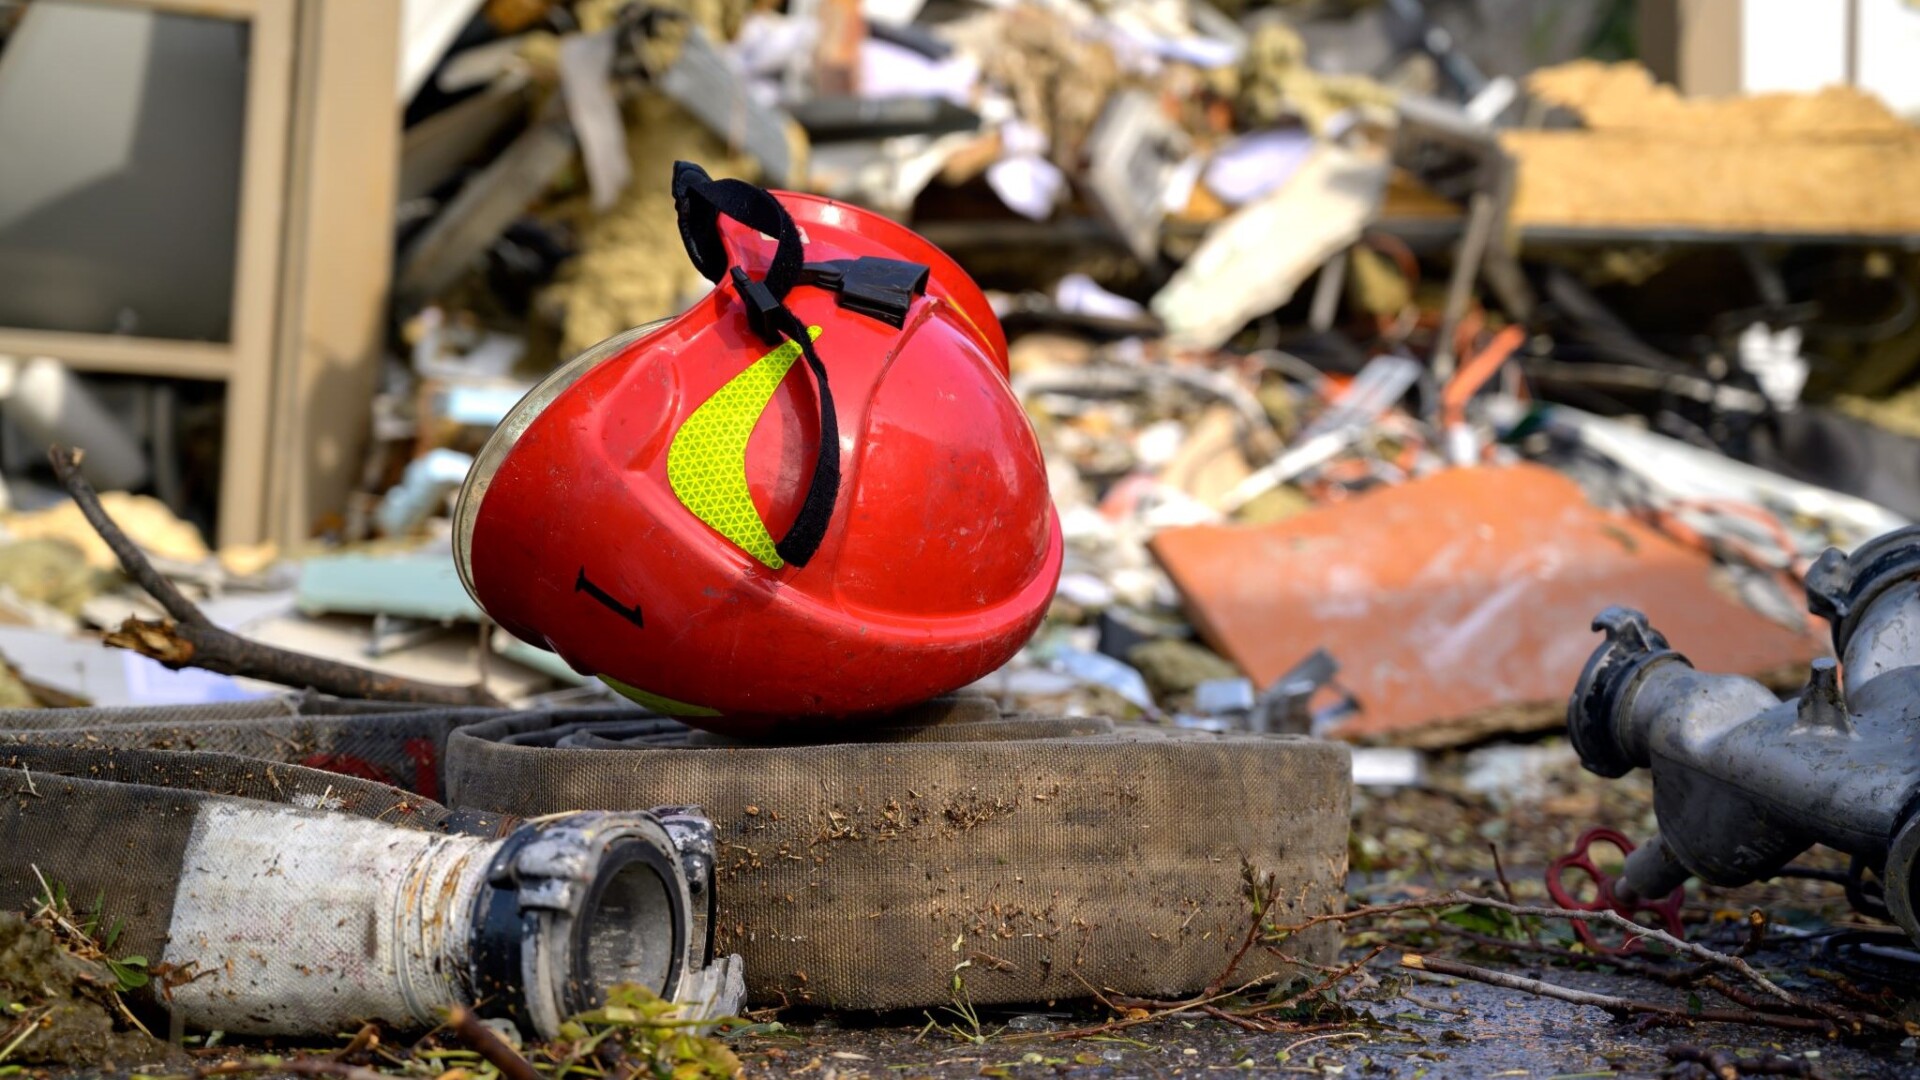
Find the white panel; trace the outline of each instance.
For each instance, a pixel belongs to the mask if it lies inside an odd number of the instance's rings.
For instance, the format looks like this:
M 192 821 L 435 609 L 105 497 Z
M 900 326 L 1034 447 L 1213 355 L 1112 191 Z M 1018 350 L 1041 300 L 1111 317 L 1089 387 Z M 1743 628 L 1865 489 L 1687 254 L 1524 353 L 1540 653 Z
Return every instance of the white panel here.
M 131 156 L 155 19 L 151 12 L 43 3 L 27 10 L 0 60 L 0 147 L 35 147 L 37 152 L 0 154 L 0 227 L 6 226 L 69 191 L 124 169 Z M 58 135 L 76 130 L 91 132 L 86 140 L 58 140 Z M 61 101 L 60 109 L 46 108 L 46 101 Z M 75 64 L 75 57 L 87 57 L 92 63 Z
M 1905 0 L 1856 0 L 1859 6 L 1857 29 L 1856 80 L 1858 85 L 1879 95 L 1896 111 L 1909 116 L 1920 114 L 1920 8 Z
M 1808 91 L 1846 82 L 1847 0 L 1744 0 L 1741 51 L 1742 87 L 1749 92 L 1782 91 Z
M 228 19 L 46 0 L 31 6 L 0 57 L 0 325 L 21 329 L 203 341 L 229 341 L 250 25 Z
M 401 42 L 397 74 L 399 104 L 403 107 L 409 103 L 444 56 L 447 50 L 480 8 L 484 0 L 403 0 Z

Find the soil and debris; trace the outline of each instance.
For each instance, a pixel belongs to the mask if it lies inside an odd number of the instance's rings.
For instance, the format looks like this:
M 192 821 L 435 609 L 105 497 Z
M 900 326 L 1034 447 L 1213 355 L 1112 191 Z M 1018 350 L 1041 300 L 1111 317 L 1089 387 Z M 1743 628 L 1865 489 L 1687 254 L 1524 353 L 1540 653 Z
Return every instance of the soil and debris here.
M 172 1051 L 145 1032 L 129 1030 L 121 1017 L 125 1007 L 109 1005 L 121 983 L 105 962 L 87 960 L 76 954 L 49 928 L 14 912 L 0 912 L 0 1066 L 95 1066 L 109 1070 L 166 1061 Z

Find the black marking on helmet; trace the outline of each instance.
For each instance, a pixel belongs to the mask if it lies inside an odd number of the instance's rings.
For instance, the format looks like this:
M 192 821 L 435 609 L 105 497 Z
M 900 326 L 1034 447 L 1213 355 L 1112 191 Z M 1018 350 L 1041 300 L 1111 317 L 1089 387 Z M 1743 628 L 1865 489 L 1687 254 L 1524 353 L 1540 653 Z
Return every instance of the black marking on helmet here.
M 638 628 L 645 628 L 640 605 L 627 606 L 620 603 L 606 591 L 589 580 L 582 566 L 577 575 L 575 592 L 585 592 L 592 598 Z

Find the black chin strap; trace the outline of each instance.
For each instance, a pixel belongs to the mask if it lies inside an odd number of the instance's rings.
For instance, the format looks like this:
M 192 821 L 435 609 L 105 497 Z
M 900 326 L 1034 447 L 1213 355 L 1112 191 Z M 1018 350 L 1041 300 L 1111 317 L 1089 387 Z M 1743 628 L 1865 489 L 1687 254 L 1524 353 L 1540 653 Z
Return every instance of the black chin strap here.
M 712 180 L 698 165 L 676 161 L 672 187 L 682 239 L 692 262 L 704 277 L 717 284 L 726 276 L 743 302 L 751 330 L 770 346 L 787 340 L 797 344 L 815 380 L 819 405 L 820 447 L 801 510 L 786 534 L 774 546 L 783 561 L 804 567 L 818 550 L 835 505 L 841 480 L 836 411 L 824 367 L 805 325 L 785 306 L 784 299 L 797 284 L 834 290 L 840 307 L 902 328 L 916 298 L 926 293 L 930 268 L 916 263 L 870 256 L 806 264 L 799 230 L 786 210 L 768 191 L 735 179 Z M 731 265 L 719 225 L 722 214 L 776 240 L 776 252 L 763 278 L 751 278 L 742 267 Z
M 784 298 L 799 281 L 803 264 L 803 246 L 798 229 L 787 211 L 765 190 L 735 179 L 714 180 L 698 165 L 676 161 L 672 185 L 681 236 L 693 264 L 706 279 L 717 284 L 727 275 L 745 304 L 749 326 L 768 346 L 790 341 L 798 345 L 817 386 L 820 436 L 817 458 L 799 514 L 774 547 L 784 561 L 804 568 L 821 544 L 837 498 L 841 477 L 837 416 L 826 371 L 804 324 L 784 305 Z M 741 267 L 731 266 L 717 219 L 723 215 L 777 240 L 776 253 L 763 278 L 753 279 Z

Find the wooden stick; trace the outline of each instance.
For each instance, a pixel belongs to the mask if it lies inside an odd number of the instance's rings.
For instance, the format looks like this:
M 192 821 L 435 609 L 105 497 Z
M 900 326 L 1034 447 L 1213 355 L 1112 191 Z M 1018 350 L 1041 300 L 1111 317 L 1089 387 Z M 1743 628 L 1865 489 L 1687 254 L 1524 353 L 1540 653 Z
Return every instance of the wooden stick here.
M 1274 977 L 1270 975 L 1260 977 L 1232 990 L 1213 995 L 1202 995 L 1186 1001 L 1151 1003 L 1161 1007 L 1146 1015 L 1126 1018 L 1095 1026 L 1049 1033 L 1045 1036 L 1057 1041 L 1103 1034 L 1163 1019 L 1174 1014 L 1187 1011 L 1205 1011 L 1218 1002 L 1236 996 Z M 1330 988 L 1359 971 L 1386 949 L 1381 945 L 1364 957 L 1330 975 L 1325 979 L 1281 1001 L 1232 1010 L 1219 1010 L 1237 1018 L 1258 1022 L 1261 1014 L 1290 1008 Z M 1023 1034 L 1006 1037 L 1006 1041 L 1018 1041 L 1032 1037 Z
M 1366 955 L 1304 990 L 1282 1001 L 1253 1006 L 1236 1011 L 1243 1016 L 1253 1016 L 1292 1008 L 1310 998 L 1330 989 L 1362 970 L 1389 947 L 1381 944 Z
M 1823 1017 L 1852 1032 L 1861 1032 L 1871 1028 L 1891 1033 L 1905 1030 L 1900 1024 L 1880 1016 L 1853 1011 L 1842 1006 L 1811 1000 L 1802 1000 L 1797 1007 L 1747 992 L 1701 967 L 1665 966 L 1623 956 L 1584 953 L 1551 945 L 1499 939 L 1443 923 L 1434 923 L 1433 929 L 1484 947 L 1541 955 L 1566 962 L 1599 964 L 1675 987 L 1699 987 L 1711 990 L 1737 1005 L 1759 1011 L 1780 1012 L 1799 1010 L 1808 1015 Z
M 1254 902 L 1247 932 L 1241 944 L 1226 966 L 1208 985 L 1201 996 L 1212 996 L 1225 988 L 1251 948 L 1261 937 L 1265 922 L 1265 914 L 1272 900 L 1263 898 L 1270 898 L 1275 878 L 1270 871 L 1261 881 L 1250 883 Z
M 392 1080 L 387 1075 L 375 1070 L 325 1058 L 304 1057 L 269 1063 L 244 1061 L 226 1063 L 199 1068 L 192 1074 L 198 1080 L 209 1080 L 214 1077 L 243 1075 L 262 1072 L 281 1073 L 298 1076 L 327 1077 L 343 1080 Z
M 507 1080 L 544 1080 L 531 1063 L 517 1052 L 467 1008 L 456 1005 L 448 1014 L 448 1025 L 461 1041 L 496 1067 Z
M 171 618 L 162 620 L 129 619 L 105 638 L 106 644 L 143 654 L 174 670 L 191 667 L 349 698 L 453 706 L 499 706 L 503 703 L 479 685 L 464 687 L 422 682 L 279 648 L 244 638 L 216 625 L 154 566 L 104 509 L 96 492 L 78 469 L 83 452 L 56 445 L 48 452 L 54 471 L 90 525 L 114 553 L 124 572 L 159 603 Z
M 1740 1076 L 1779 1076 L 1809 1078 L 1819 1078 L 1824 1075 L 1809 1061 L 1774 1055 L 1758 1059 L 1743 1059 L 1724 1051 L 1684 1045 L 1676 1045 L 1666 1048 L 1665 1053 L 1669 1060 L 1677 1063 L 1690 1062 L 1701 1066 L 1719 1080 L 1740 1080 Z
M 1489 840 L 1488 845 L 1498 881 L 1502 888 L 1503 894 L 1508 903 L 1517 903 L 1517 896 L 1505 873 L 1497 844 Z M 1531 942 L 1538 943 L 1538 934 L 1536 928 L 1522 920 L 1522 924 Z
M 1675 937 L 1661 930 L 1630 920 L 1611 911 L 1593 911 L 1521 905 L 1459 892 L 1454 892 L 1430 899 L 1404 901 L 1315 916 L 1299 924 L 1274 928 L 1276 933 L 1291 934 L 1325 922 L 1341 922 L 1404 911 L 1426 911 L 1465 904 L 1490 908 L 1521 916 L 1570 919 L 1606 923 L 1632 935 L 1656 941 L 1677 952 L 1735 971 L 1772 996 L 1791 1006 L 1802 1007 L 1801 1000 L 1756 971 L 1744 960 Z
M 1494 937 L 1444 923 L 1433 923 L 1431 929 L 1482 947 L 1544 956 L 1571 963 L 1587 963 L 1607 966 L 1672 986 L 1688 985 L 1702 977 L 1700 969 L 1658 964 L 1626 957 L 1602 953 L 1586 953 L 1544 943 L 1517 941 Z
M 1448 959 L 1409 953 L 1400 958 L 1403 967 L 1464 979 L 1562 1001 L 1601 1008 L 1618 1016 L 1637 1014 L 1662 1017 L 1689 1022 L 1732 1023 L 1816 1032 L 1830 1035 L 1839 1034 L 1837 1025 L 1823 1019 L 1730 1009 L 1706 1009 L 1694 1011 L 1568 988 L 1525 977 L 1481 968 Z
M 1254 1033 L 1270 1034 L 1278 1030 L 1273 1025 L 1234 1014 L 1214 1005 L 1201 1006 L 1200 1011 L 1204 1014 Z

